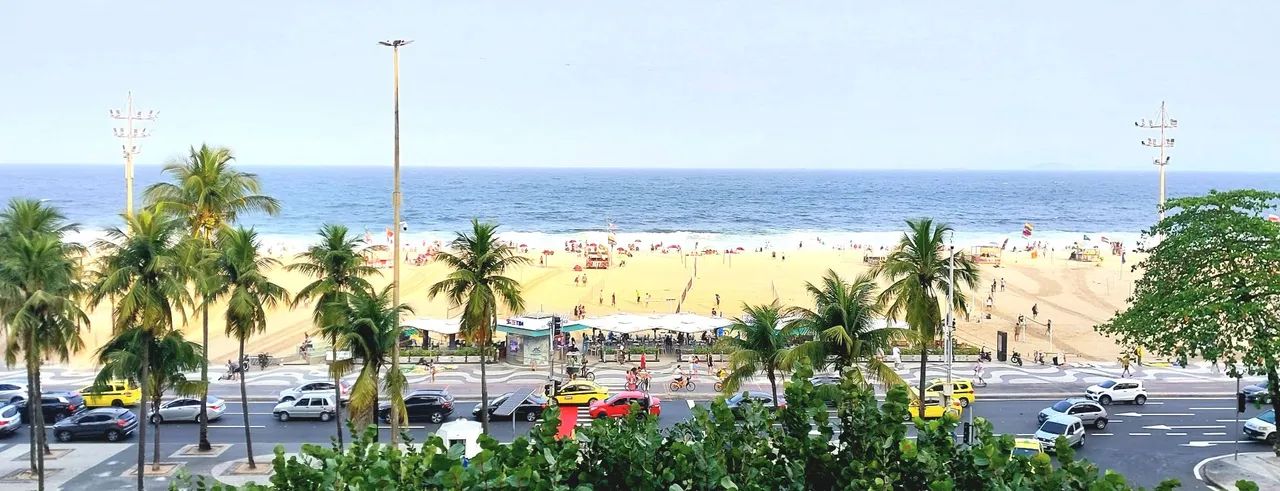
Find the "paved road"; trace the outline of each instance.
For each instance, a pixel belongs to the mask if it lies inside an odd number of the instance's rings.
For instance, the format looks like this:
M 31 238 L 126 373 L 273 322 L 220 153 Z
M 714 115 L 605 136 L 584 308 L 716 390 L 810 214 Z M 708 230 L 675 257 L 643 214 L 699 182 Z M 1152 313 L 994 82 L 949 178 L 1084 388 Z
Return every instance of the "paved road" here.
M 1090 430 L 1086 445 L 1077 453 L 1082 457 L 1126 475 L 1132 482 L 1149 487 L 1168 477 L 1180 478 L 1186 489 L 1204 489 L 1192 474 L 1192 468 L 1202 459 L 1231 452 L 1235 434 L 1233 400 L 1226 398 L 1169 398 L 1149 401 L 1145 406 L 1116 405 L 1109 407 L 1112 422 L 1104 431 Z M 185 462 L 186 468 L 194 473 L 208 473 L 214 465 L 245 456 L 239 404 L 232 404 L 229 412 L 211 426 L 211 441 L 233 444 L 228 452 L 217 458 L 170 458 L 181 446 L 196 441 L 198 426 L 187 423 L 169 423 L 161 426 L 162 460 Z M 256 453 L 267 456 L 278 443 L 292 453 L 304 443 L 328 444 L 334 424 L 315 421 L 278 422 L 270 415 L 271 403 L 250 402 L 248 406 Z M 104 489 L 127 488 L 132 481 L 120 475 L 132 465 L 135 451 L 132 444 L 116 445 L 99 442 L 85 442 L 72 445 L 99 455 L 101 460 L 66 483 L 67 489 Z M 1035 414 L 1055 400 L 1009 400 L 984 397 L 971 407 L 973 415 L 989 418 L 997 432 L 1025 435 L 1035 431 Z M 664 402 L 660 425 L 667 427 L 692 416 L 691 406 L 708 404 L 706 400 L 674 400 Z M 532 425 L 524 422 L 494 422 L 493 437 L 505 442 L 528 432 Z M 0 452 L 11 446 L 24 447 L 28 431 L 24 429 L 0 442 Z M 419 441 L 439 426 L 414 422 L 408 429 Z M 473 404 L 460 399 L 455 417 L 468 414 Z M 1264 448 L 1261 443 L 1243 442 L 1241 451 L 1258 451 Z M 166 487 L 163 480 L 154 480 L 157 490 Z M 1251 407 L 1242 420 L 1260 411 Z

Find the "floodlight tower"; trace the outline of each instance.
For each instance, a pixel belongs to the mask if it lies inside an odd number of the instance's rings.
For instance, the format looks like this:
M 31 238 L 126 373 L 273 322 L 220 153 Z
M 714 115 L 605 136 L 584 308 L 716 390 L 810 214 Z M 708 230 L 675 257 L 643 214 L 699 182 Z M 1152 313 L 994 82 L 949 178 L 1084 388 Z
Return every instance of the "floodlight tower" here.
M 1166 199 L 1166 186 L 1165 169 L 1170 159 L 1165 148 L 1174 147 L 1175 139 L 1166 137 L 1166 131 L 1178 127 L 1178 121 L 1169 117 L 1165 102 L 1162 101 L 1158 116 L 1151 120 L 1143 119 L 1135 123 L 1136 127 L 1155 130 L 1159 132 L 1159 138 L 1148 138 L 1139 142 L 1144 146 L 1157 148 L 1159 153 L 1153 163 L 1159 167 L 1159 218 L 1164 219 L 1164 207 Z
M 109 116 L 113 119 L 125 121 L 125 128 L 113 128 L 114 136 L 123 140 L 122 149 L 125 160 L 126 205 L 125 212 L 128 217 L 133 215 L 133 205 L 134 158 L 140 153 L 140 147 L 134 144 L 134 140 L 150 136 L 149 129 L 144 127 L 135 128 L 134 121 L 155 121 L 159 113 L 155 111 L 144 111 L 134 109 L 131 91 L 127 95 L 127 103 L 123 111 L 116 109 L 109 110 Z
M 393 187 L 392 203 L 393 207 L 393 276 L 392 281 L 393 305 L 397 308 L 396 331 L 396 341 L 392 347 L 392 371 L 399 374 L 399 351 L 401 330 L 399 305 L 401 288 L 400 282 L 401 242 L 401 233 L 404 226 L 401 220 L 400 135 L 399 72 L 399 48 L 413 41 L 396 39 L 387 41 L 379 41 L 380 45 L 393 48 L 393 88 L 394 110 Z M 396 409 L 396 404 L 392 404 L 389 412 L 391 423 L 391 440 L 393 445 L 398 442 L 401 416 Z

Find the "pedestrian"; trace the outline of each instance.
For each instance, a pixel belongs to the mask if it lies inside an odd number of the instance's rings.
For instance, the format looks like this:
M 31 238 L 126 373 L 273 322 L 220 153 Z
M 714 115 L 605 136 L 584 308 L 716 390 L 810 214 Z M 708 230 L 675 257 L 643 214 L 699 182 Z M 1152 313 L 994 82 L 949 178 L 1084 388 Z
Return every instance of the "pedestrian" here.
M 721 299 L 720 294 L 717 293 L 714 295 L 715 299 L 715 305 L 718 306 L 720 305 L 721 301 Z
M 1032 316 L 1033 316 L 1033 320 L 1037 318 L 1038 314 L 1038 304 L 1034 304 L 1031 308 Z
M 1121 376 L 1122 378 L 1126 378 L 1132 375 L 1130 368 L 1130 359 L 1128 353 L 1121 355 L 1120 362 L 1123 368 Z
M 901 368 L 901 355 L 900 348 L 896 345 L 892 347 L 891 355 L 895 370 Z
M 1006 290 L 1006 283 L 1004 278 L 1002 277 L 1000 280 L 1000 291 L 1003 292 Z
M 989 296 L 986 300 L 985 305 L 987 310 L 990 311 L 993 307 L 993 297 Z
M 993 294 L 996 292 L 997 288 L 997 281 L 995 280 L 993 280 L 993 282 L 991 286 L 991 293 Z
M 985 385 L 985 381 L 983 378 L 984 366 L 980 358 L 979 361 L 975 364 L 973 368 L 975 379 L 979 382 Z
M 575 282 L 575 286 L 578 286 L 580 283 L 580 278 L 577 276 L 576 275 L 574 280 Z
M 612 306 L 616 306 L 616 292 L 612 293 L 611 294 L 611 304 Z

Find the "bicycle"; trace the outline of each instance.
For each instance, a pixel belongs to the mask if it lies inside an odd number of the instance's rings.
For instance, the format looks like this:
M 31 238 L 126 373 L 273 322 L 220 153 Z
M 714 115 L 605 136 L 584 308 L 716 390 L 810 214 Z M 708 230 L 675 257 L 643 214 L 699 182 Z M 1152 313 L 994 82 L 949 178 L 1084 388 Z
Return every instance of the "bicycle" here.
M 681 380 L 673 380 L 670 384 L 670 389 L 673 393 L 683 389 L 690 391 L 695 391 L 695 384 L 690 378 L 686 378 Z

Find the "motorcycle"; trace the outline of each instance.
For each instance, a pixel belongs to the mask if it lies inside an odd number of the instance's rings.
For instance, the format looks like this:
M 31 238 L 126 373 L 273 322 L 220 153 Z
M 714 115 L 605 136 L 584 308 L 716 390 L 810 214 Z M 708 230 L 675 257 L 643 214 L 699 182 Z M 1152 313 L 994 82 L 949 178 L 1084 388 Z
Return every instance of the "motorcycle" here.
M 1012 364 L 1021 367 L 1023 364 L 1022 358 L 1019 352 L 1014 351 L 1011 356 L 1010 360 Z
M 984 362 L 988 362 L 988 363 L 992 361 L 992 357 L 990 352 L 984 350 L 979 352 L 978 357 L 979 361 Z

